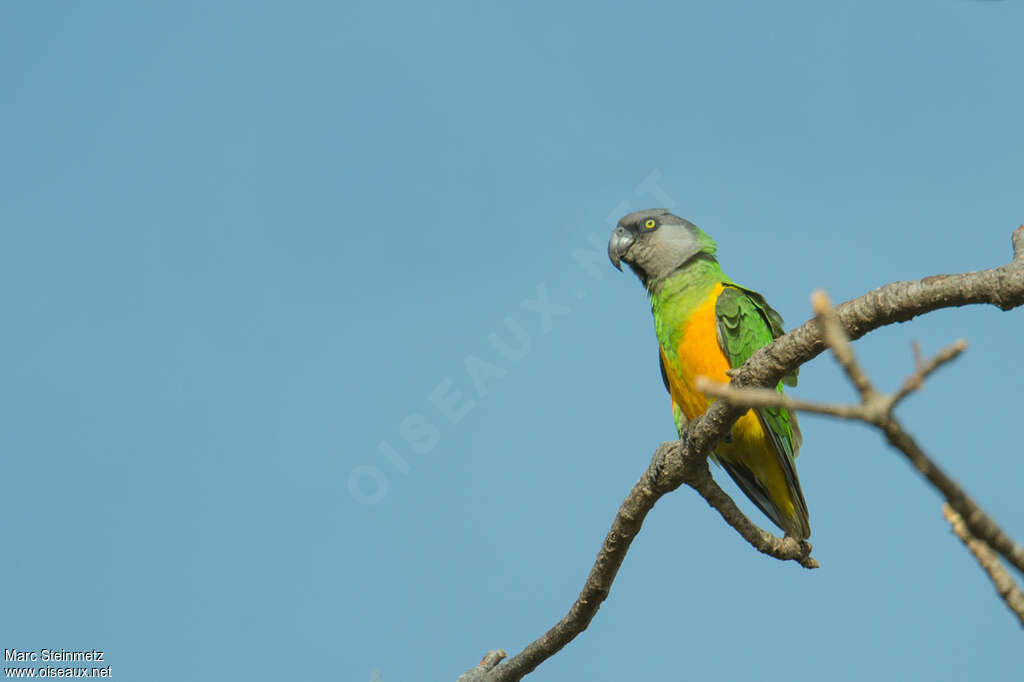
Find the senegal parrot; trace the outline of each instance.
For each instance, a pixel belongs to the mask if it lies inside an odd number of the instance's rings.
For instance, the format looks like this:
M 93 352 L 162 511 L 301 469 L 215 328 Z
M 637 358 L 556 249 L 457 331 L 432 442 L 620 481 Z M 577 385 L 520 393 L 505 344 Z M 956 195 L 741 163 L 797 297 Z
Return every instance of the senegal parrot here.
M 628 214 L 620 220 L 608 243 L 608 256 L 618 270 L 625 261 L 639 278 L 649 293 L 658 343 L 661 377 L 670 395 L 676 428 L 681 438 L 689 421 L 704 413 L 712 400 L 693 387 L 697 376 L 728 382 L 727 370 L 741 366 L 756 350 L 783 334 L 783 320 L 761 294 L 733 283 L 723 272 L 716 258 L 716 243 L 697 226 L 663 209 L 649 209 Z M 711 457 L 725 469 L 744 493 L 785 533 L 800 540 L 810 537 L 809 515 L 794 463 L 802 441 L 795 414 L 785 409 L 759 408 L 750 410 L 736 422 L 728 436 L 719 443 Z M 782 379 L 788 385 L 796 385 L 796 372 Z

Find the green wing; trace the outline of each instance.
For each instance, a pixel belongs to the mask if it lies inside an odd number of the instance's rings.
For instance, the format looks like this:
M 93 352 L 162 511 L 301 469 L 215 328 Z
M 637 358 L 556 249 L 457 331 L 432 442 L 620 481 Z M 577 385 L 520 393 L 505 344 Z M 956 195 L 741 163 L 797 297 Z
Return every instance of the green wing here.
M 785 333 L 783 319 L 779 313 L 769 305 L 762 295 L 755 291 L 730 284 L 728 288 L 734 288 L 750 299 L 750 303 L 758 310 L 771 331 L 771 338 L 757 347 L 758 348 L 779 337 Z M 784 385 L 793 387 L 797 385 L 799 368 L 781 378 Z M 746 361 L 748 354 L 739 365 Z M 751 355 L 756 348 L 749 351 Z M 731 293 L 730 297 L 736 295 Z M 720 313 L 716 307 L 716 312 Z
M 732 285 L 726 285 L 716 301 L 717 333 L 719 345 L 734 369 L 740 366 L 757 350 L 784 333 L 782 318 L 758 293 Z M 779 457 L 795 507 L 806 521 L 807 516 L 806 507 L 795 468 L 795 459 L 798 454 L 802 439 L 795 415 L 782 408 L 759 408 L 755 410 L 765 431 L 769 436 Z M 750 497 L 771 517 L 777 516 L 764 508 L 765 503 L 771 505 L 765 493 L 755 481 L 746 480 L 752 475 L 746 471 L 732 471 L 738 465 L 734 463 L 726 469 Z M 796 385 L 795 372 L 782 380 L 788 385 Z M 781 382 L 776 389 L 782 393 Z
M 719 345 L 727 357 L 732 368 L 737 368 L 747 361 L 754 352 L 784 333 L 782 317 L 767 304 L 760 294 L 732 285 L 726 285 L 716 301 L 717 333 Z M 779 408 L 760 408 L 756 410 L 780 452 L 791 459 L 797 456 L 802 439 L 794 415 L 787 410 Z M 796 372 L 782 379 L 784 384 L 796 385 Z M 791 379 L 792 383 L 786 382 L 787 377 Z

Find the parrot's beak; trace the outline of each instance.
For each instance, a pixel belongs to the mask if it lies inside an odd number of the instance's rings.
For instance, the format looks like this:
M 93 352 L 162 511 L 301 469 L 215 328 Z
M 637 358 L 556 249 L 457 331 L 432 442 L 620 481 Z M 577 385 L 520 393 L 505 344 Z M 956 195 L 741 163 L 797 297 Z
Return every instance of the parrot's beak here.
M 635 241 L 634 235 L 620 225 L 616 227 L 608 243 L 608 255 L 611 262 L 618 270 L 622 270 L 621 263 L 621 259 L 628 251 Z

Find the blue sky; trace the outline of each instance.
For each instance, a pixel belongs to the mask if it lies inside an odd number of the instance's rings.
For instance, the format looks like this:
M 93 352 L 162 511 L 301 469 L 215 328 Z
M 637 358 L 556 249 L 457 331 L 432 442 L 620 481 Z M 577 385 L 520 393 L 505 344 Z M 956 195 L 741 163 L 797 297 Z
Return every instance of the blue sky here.
M 115 679 L 180 680 L 233 679 L 452 680 L 490 648 L 516 652 L 560 618 L 576 596 L 619 503 L 673 426 L 656 365 L 650 310 L 634 277 L 614 271 L 600 253 L 616 219 L 628 210 L 667 205 L 715 237 L 726 273 L 765 294 L 792 327 L 807 319 L 812 289 L 843 301 L 888 281 L 990 267 L 1010 259 L 1010 231 L 1024 220 L 1021 2 L 842 3 L 564 3 L 16 3 L 0 8 L 0 110 L 4 139 L 0 176 L 0 310 L 3 585 L 2 648 L 104 649 Z M 806 417 L 800 469 L 821 570 L 810 572 L 756 554 L 689 490 L 669 495 L 652 512 L 591 628 L 530 679 L 1009 680 L 1019 668 L 1020 629 L 942 519 L 939 498 L 867 427 Z M 1024 313 L 977 307 L 939 312 L 861 339 L 855 347 L 880 386 L 893 389 L 911 368 L 914 339 L 929 353 L 962 336 L 970 350 L 899 409 L 907 428 L 1018 539 L 1024 538 L 1019 400 L 1024 386 Z M 797 395 L 814 399 L 854 399 L 832 360 L 823 355 L 803 368 Z M 759 524 L 768 523 L 718 470 L 715 475 Z

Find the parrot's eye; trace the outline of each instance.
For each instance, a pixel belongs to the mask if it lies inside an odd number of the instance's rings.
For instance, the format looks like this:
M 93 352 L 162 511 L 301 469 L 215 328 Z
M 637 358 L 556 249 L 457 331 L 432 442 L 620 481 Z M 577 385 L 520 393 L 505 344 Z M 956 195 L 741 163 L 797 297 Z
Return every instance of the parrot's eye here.
M 652 229 L 656 226 L 656 221 L 653 219 L 647 219 L 644 223 L 645 230 L 646 229 Z

